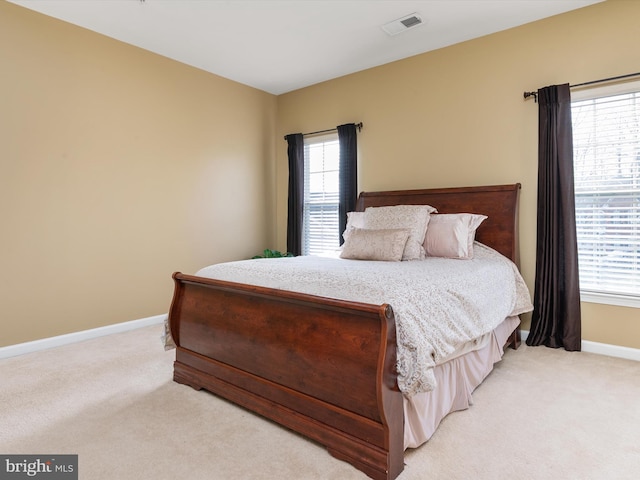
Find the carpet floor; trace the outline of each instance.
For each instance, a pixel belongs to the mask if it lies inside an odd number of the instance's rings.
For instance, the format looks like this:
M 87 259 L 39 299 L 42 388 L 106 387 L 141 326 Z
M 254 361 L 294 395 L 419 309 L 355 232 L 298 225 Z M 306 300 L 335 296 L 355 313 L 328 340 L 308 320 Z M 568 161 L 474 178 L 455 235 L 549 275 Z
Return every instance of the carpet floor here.
M 80 480 L 266 479 L 363 479 L 368 478 L 351 466 L 330 456 L 322 446 L 205 392 L 172 382 L 173 351 L 164 351 L 160 340 L 161 326 L 153 326 L 16 357 L 0 360 L 0 454 L 78 454 Z M 475 480 L 506 478 L 533 480 L 616 480 L 637 479 L 640 471 L 640 362 L 586 353 L 576 353 L 524 345 L 516 351 L 510 350 L 474 394 L 474 404 L 470 409 L 447 416 L 431 440 L 419 448 L 405 452 L 405 469 L 398 480 L 422 479 Z

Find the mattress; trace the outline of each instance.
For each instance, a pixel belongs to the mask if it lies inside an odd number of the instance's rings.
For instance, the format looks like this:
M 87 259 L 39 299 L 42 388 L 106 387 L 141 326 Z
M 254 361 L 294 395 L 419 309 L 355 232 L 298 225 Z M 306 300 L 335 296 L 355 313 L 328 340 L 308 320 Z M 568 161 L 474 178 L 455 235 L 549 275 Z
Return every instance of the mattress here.
M 474 258 L 467 260 L 432 258 L 418 261 L 388 262 L 335 259 L 309 256 L 304 257 L 249 260 L 212 265 L 198 271 L 195 275 L 211 278 L 376 305 L 387 303 L 393 308 L 396 324 L 398 349 L 397 358 L 398 385 L 402 392 L 409 395 L 432 390 L 437 383 L 432 372 L 433 367 L 464 352 L 468 342 L 478 342 L 471 345 L 475 349 L 487 340 L 482 338 L 491 332 L 507 317 L 521 314 L 532 309 L 528 290 L 516 266 L 508 259 L 484 245 L 476 244 Z

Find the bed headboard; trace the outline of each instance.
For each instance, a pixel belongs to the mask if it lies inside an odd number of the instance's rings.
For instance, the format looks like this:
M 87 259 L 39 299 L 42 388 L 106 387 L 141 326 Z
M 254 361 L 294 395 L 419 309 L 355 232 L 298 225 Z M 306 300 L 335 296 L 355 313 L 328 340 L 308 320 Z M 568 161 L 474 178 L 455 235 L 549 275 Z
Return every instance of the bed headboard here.
M 369 192 L 361 192 L 358 198 L 356 210 L 363 211 L 368 207 L 397 205 L 402 204 L 427 204 L 437 208 L 439 213 L 471 213 L 487 215 L 487 219 L 481 224 L 476 233 L 476 240 L 498 251 L 518 264 L 518 196 L 521 185 L 517 183 L 508 185 L 408 190 Z

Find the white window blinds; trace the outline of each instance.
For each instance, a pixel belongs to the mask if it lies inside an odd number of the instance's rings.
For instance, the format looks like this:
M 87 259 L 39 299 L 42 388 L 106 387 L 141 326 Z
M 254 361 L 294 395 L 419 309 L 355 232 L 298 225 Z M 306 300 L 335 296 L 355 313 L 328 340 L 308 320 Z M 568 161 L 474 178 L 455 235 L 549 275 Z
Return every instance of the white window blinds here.
M 573 121 L 576 218 L 580 280 L 581 291 L 624 296 L 640 297 L 640 85 L 636 84 L 629 91 L 593 90 L 576 95 L 572 94 L 572 117 Z
M 328 136 L 305 138 L 304 208 L 303 215 L 303 255 L 309 255 L 318 254 L 339 248 L 339 144 L 336 133 Z

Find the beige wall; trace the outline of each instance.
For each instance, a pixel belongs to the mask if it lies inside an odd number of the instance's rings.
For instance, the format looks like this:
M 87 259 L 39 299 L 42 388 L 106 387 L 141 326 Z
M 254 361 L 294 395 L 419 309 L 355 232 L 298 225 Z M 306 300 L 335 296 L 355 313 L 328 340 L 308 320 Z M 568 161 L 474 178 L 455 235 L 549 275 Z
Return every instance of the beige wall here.
M 172 293 L 171 272 L 178 270 L 189 273 L 206 264 L 250 256 L 266 247 L 286 248 L 287 147 L 281 137 L 287 133 L 318 130 L 353 121 L 365 122 L 359 140 L 361 190 L 473 185 L 521 182 L 521 234 L 522 271 L 529 285 L 533 285 L 535 254 L 535 228 L 537 105 L 522 99 L 522 92 L 555 83 L 574 83 L 637 71 L 640 59 L 637 41 L 640 1 L 611 1 L 275 97 L 7 3 L 0 1 L 0 216 L 2 220 L 0 346 L 166 313 Z M 583 304 L 583 337 L 588 340 L 640 348 L 640 323 L 637 309 Z
M 2 239 L 0 254 L 0 346 L 28 341 L 165 313 L 169 308 L 173 286 L 170 274 L 177 270 L 190 273 L 209 263 L 252 256 L 273 243 L 275 133 L 276 97 L 1 1 L 0 6 L 0 208 Z
M 315 131 L 348 122 L 362 121 L 365 127 L 359 137 L 359 190 L 369 190 L 521 183 L 520 224 L 521 267 L 528 284 L 532 287 L 535 267 L 535 208 L 537 181 L 537 107 L 533 100 L 523 101 L 523 92 L 556 83 L 576 83 L 639 71 L 640 51 L 637 47 L 639 29 L 640 1 L 608 1 L 604 3 L 330 81 L 278 97 L 277 194 L 277 238 L 280 249 L 286 247 L 286 211 L 287 177 L 286 149 L 281 139 L 287 133 Z M 583 303 L 583 339 L 640 348 L 640 316 L 637 309 Z M 527 316 L 524 327 L 529 328 Z

